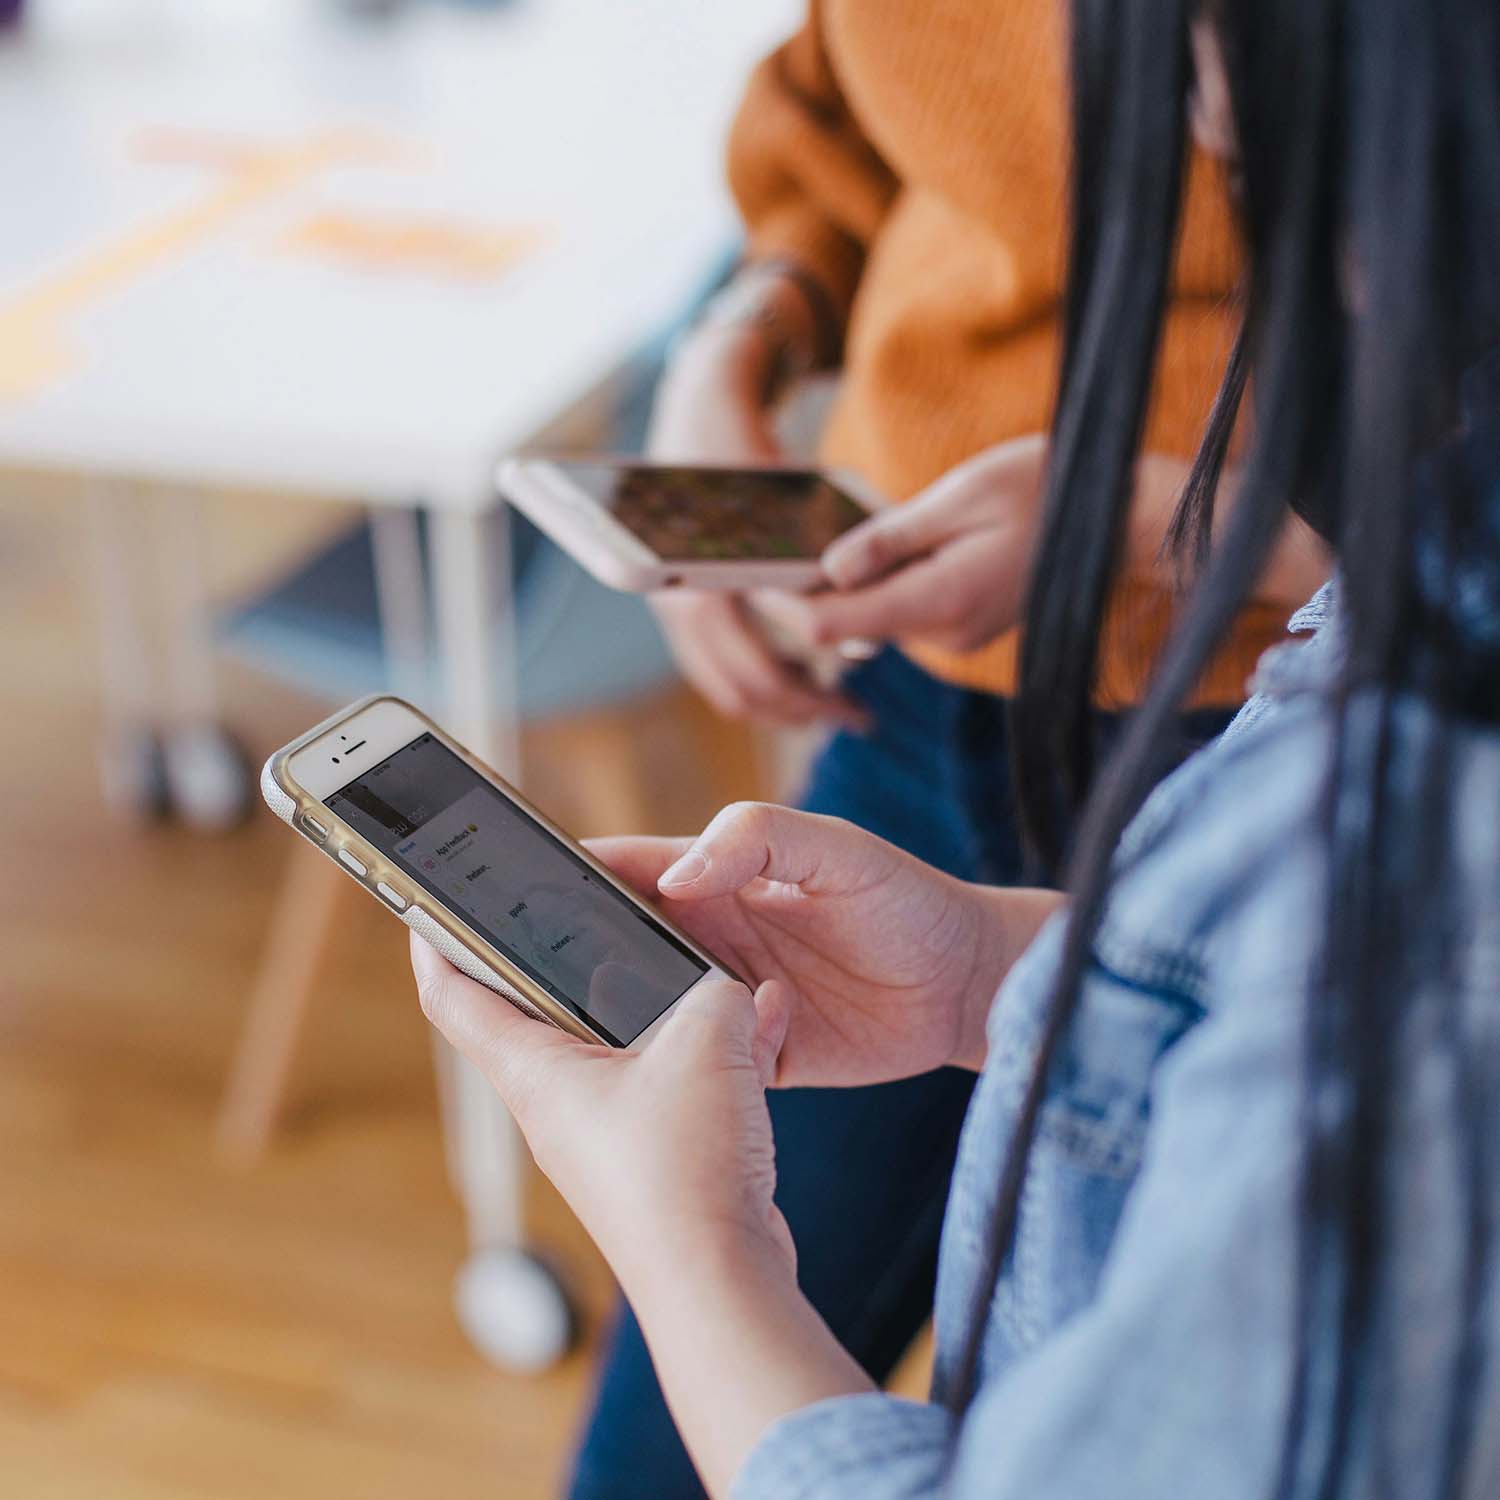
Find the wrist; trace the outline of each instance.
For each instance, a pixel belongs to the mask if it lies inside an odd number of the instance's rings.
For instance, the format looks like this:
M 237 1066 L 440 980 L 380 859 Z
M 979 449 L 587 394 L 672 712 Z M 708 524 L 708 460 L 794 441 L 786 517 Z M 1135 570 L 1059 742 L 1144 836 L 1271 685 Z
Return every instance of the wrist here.
M 954 1052 L 951 1065 L 978 1072 L 984 1067 L 988 1047 L 988 1020 L 997 994 L 1011 970 L 1048 919 L 1067 902 L 1063 893 L 1051 890 L 971 886 L 967 887 L 976 903 L 979 932 L 969 983 L 965 988 L 956 1027 Z
M 839 339 L 831 302 L 813 278 L 791 262 L 776 260 L 749 263 L 707 303 L 698 321 L 685 337 L 685 344 L 696 349 L 752 350 L 766 361 L 770 388 L 776 392 L 792 381 L 836 362 Z
M 819 1401 L 873 1390 L 869 1377 L 839 1344 L 798 1286 L 792 1261 L 764 1237 L 738 1227 L 701 1224 L 689 1239 L 663 1236 L 652 1271 L 620 1284 L 640 1323 L 672 1415 L 710 1494 L 727 1494 L 751 1450 L 778 1420 Z
M 742 378 L 755 379 L 768 376 L 778 363 L 777 346 L 768 330 L 757 323 L 712 322 L 698 324 L 687 330 L 676 343 L 667 366 L 666 379 L 701 381 L 705 375 L 728 371 Z
M 635 1232 L 606 1256 L 624 1295 L 645 1325 L 674 1318 L 684 1304 L 697 1298 L 713 1300 L 724 1296 L 727 1288 L 782 1292 L 797 1289 L 794 1252 L 766 1229 L 749 1224 L 737 1216 L 677 1216 L 645 1215 L 637 1221 Z
M 843 320 L 831 295 L 823 282 L 792 257 L 774 257 L 754 262 L 741 274 L 759 277 L 765 288 L 765 294 L 775 305 L 782 318 L 794 329 L 799 340 L 806 345 L 810 370 L 830 369 L 839 363 L 843 342 Z

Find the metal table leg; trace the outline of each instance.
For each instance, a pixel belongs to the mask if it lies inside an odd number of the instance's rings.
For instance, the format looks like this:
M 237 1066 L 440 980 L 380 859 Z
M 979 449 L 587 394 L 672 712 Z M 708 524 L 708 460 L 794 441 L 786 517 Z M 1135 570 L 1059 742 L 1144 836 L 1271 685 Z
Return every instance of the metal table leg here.
M 149 561 L 143 541 L 145 514 L 139 495 L 128 484 L 98 480 L 88 490 L 89 522 L 87 529 L 92 590 L 98 628 L 100 693 L 103 723 L 99 752 L 100 779 L 107 803 L 118 812 L 139 818 L 160 817 L 168 807 L 159 731 L 161 710 L 150 665 L 144 597 Z
M 116 808 L 136 816 L 160 817 L 171 810 L 199 831 L 219 832 L 241 822 L 251 807 L 253 780 L 245 752 L 220 722 L 213 664 L 211 614 L 205 580 L 202 509 L 198 498 L 175 490 L 157 492 L 149 503 L 140 487 L 121 481 L 100 481 L 91 487 L 89 533 L 100 640 L 101 693 L 105 722 L 100 764 L 106 799 Z M 158 656 L 166 666 L 160 679 L 151 666 Z
M 222 832 L 245 820 L 254 802 L 252 769 L 248 754 L 226 727 L 221 714 L 214 661 L 212 611 L 207 581 L 207 533 L 202 496 L 176 489 L 158 491 L 155 497 L 152 538 L 158 563 L 158 590 L 165 609 L 165 653 L 168 670 L 169 715 L 162 727 L 167 788 L 174 811 L 185 823 L 203 832 Z
M 408 507 L 374 506 L 369 511 L 376 590 L 384 655 L 389 679 L 396 694 L 418 702 L 425 696 L 429 650 L 428 605 L 423 574 L 417 511 Z

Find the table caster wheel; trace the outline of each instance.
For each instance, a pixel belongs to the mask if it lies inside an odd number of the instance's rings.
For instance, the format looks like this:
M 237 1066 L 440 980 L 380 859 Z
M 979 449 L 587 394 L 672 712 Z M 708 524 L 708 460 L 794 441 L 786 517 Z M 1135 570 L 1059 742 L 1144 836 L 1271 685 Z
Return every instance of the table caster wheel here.
M 216 833 L 228 831 L 245 820 L 252 806 L 253 781 L 249 757 L 228 731 L 217 725 L 202 725 L 168 731 L 163 743 L 166 785 L 172 809 L 185 825 L 199 832 Z
M 100 784 L 106 804 L 112 812 L 140 823 L 158 822 L 166 817 L 170 809 L 163 746 L 157 735 L 148 728 L 112 732 L 102 742 L 99 752 Z
M 541 1261 L 524 1251 L 495 1249 L 475 1252 L 454 1278 L 454 1308 L 461 1327 L 478 1352 L 493 1365 L 510 1372 L 532 1374 L 542 1372 L 559 1362 L 573 1345 L 578 1327 L 574 1308 L 558 1277 Z

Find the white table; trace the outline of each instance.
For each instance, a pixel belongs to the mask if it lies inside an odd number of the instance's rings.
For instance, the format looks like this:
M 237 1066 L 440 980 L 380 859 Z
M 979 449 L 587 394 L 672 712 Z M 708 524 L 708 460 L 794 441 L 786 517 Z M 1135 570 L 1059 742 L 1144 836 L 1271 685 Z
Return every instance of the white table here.
M 414 502 L 429 507 L 450 727 L 504 770 L 518 771 L 513 696 L 485 625 L 502 606 L 503 542 L 489 525 L 495 456 L 529 438 L 617 370 L 677 311 L 734 234 L 721 174 L 722 134 L 749 65 L 797 20 L 799 0 L 518 0 L 496 8 L 414 7 L 392 23 L 356 22 L 324 0 L 34 0 L 25 29 L 0 48 L 0 468 L 51 468 L 97 479 L 99 531 L 127 544 L 136 522 L 121 523 L 129 486 L 177 495 L 243 487 L 364 501 L 393 519 L 376 530 L 388 627 L 400 639 L 415 623 L 404 529 Z M 521 1245 L 517 1137 L 486 1088 L 460 1073 L 450 1122 L 456 1180 L 469 1210 L 475 1269 Z M 190 712 L 204 712 L 212 680 L 184 630 L 176 681 Z M 106 680 L 128 698 L 140 651 L 112 624 Z M 162 527 L 171 575 L 193 576 L 184 527 Z M 105 605 L 130 585 L 106 546 L 99 581 Z M 510 1356 L 502 1329 L 489 1352 Z

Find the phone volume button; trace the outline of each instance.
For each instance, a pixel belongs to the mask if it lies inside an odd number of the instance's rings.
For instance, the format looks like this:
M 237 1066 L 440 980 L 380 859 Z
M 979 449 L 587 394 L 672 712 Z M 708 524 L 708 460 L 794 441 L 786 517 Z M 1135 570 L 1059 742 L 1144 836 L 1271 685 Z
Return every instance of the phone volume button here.
M 347 849 L 339 849 L 337 858 L 358 877 L 363 878 L 367 873 L 367 866 Z
M 383 881 L 377 882 L 376 889 L 378 894 L 398 912 L 404 912 L 409 904 L 408 900 Z

